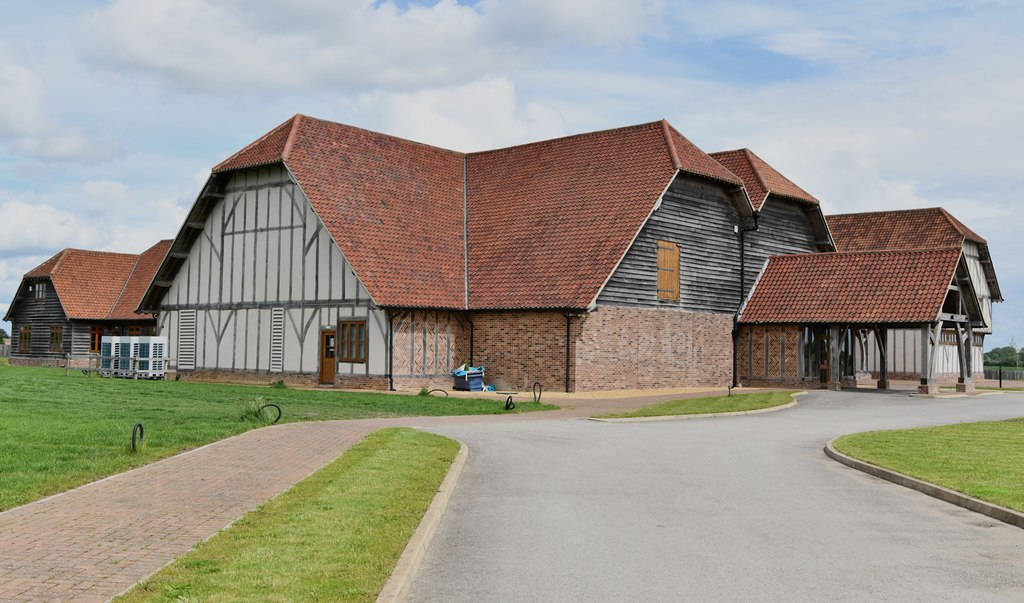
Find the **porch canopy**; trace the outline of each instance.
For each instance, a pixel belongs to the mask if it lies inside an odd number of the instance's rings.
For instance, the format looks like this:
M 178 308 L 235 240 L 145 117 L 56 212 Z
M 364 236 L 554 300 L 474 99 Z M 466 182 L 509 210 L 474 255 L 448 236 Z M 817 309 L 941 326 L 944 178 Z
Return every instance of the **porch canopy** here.
M 887 341 L 886 328 L 919 328 L 921 333 L 921 391 L 937 392 L 936 367 L 937 350 L 943 328 L 955 330 L 960 370 L 958 389 L 971 389 L 971 361 L 972 329 L 984 325 L 977 296 L 971 284 L 961 247 L 923 250 L 898 250 L 770 256 L 742 308 L 738 320 L 741 328 L 745 325 L 796 325 L 829 329 L 830 358 L 838 358 L 839 332 L 845 328 L 874 331 L 880 355 L 879 388 L 888 386 Z M 841 380 L 839 362 L 829 362 L 830 382 L 837 387 Z

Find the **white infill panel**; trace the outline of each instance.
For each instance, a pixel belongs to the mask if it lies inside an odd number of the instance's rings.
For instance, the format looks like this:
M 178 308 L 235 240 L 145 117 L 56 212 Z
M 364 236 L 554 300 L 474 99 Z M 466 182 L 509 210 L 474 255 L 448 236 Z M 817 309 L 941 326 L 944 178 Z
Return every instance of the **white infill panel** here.
M 180 310 L 179 315 L 178 335 L 177 354 L 178 352 L 177 365 L 178 369 L 185 369 L 190 370 L 195 369 L 196 327 L 196 310 Z
M 283 368 L 284 318 L 284 308 L 271 308 L 271 315 L 270 357 L 270 370 L 273 372 L 281 372 Z

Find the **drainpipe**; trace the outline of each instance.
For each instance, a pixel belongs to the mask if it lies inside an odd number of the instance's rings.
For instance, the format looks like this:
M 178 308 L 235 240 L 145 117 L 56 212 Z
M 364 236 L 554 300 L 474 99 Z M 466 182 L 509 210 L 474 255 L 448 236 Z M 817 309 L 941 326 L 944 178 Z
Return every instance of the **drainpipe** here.
M 572 314 L 567 312 L 564 315 L 566 319 L 566 339 L 565 362 L 565 392 L 570 393 L 570 369 L 571 347 L 571 322 Z
M 393 374 L 393 313 L 389 310 L 387 311 L 388 321 L 388 345 L 387 368 L 387 374 L 389 386 L 389 391 L 394 391 Z
M 471 315 L 468 310 L 465 314 L 466 320 L 469 326 L 469 353 L 468 366 L 473 366 L 474 348 L 474 325 L 470 317 Z
M 733 318 L 733 329 L 732 333 L 733 347 L 732 388 L 738 386 L 738 369 L 736 344 L 738 339 L 738 315 L 744 301 L 746 293 L 745 288 L 745 234 L 748 232 L 755 232 L 759 231 L 759 211 L 752 211 L 753 223 L 753 227 L 743 227 L 737 226 L 736 231 L 739 237 L 739 254 L 740 264 L 739 297 L 738 306 Z

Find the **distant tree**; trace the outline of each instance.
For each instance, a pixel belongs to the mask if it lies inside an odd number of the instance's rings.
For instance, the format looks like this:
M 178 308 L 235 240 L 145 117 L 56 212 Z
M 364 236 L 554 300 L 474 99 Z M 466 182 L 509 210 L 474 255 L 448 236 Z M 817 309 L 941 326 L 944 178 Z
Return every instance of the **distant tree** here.
M 9 338 L 9 334 L 2 328 L 0 328 L 0 342 L 1 342 Z
M 1021 361 L 1021 356 L 1019 351 L 1013 345 L 995 348 L 984 354 L 985 364 L 996 366 L 1018 366 Z

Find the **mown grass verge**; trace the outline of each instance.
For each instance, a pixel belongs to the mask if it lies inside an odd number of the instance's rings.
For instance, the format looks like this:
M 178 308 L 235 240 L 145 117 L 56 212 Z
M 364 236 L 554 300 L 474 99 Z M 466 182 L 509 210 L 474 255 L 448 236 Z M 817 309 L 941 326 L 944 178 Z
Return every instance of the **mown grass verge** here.
M 250 513 L 119 598 L 123 602 L 162 601 L 373 601 L 388 579 L 398 559 L 436 493 L 460 445 L 452 440 L 408 428 L 379 430 L 304 481 Z
M 777 391 L 736 394 L 729 396 L 721 396 L 684 399 L 660 403 L 642 407 L 629 412 L 602 415 L 595 418 L 632 418 L 737 412 L 763 409 L 787 404 L 793 400 L 792 395 L 795 391 Z
M 0 365 L 0 476 L 0 511 L 264 425 L 265 421 L 251 412 L 267 401 L 282 406 L 282 422 L 380 417 L 456 415 L 504 413 L 502 399 L 474 399 L 305 390 L 192 382 L 157 381 L 151 382 L 89 377 L 75 371 L 65 378 L 64 370 Z M 134 454 L 130 448 L 132 426 L 141 421 L 146 429 L 142 447 Z M 553 405 L 520 403 L 513 412 L 555 409 Z
M 858 433 L 841 437 L 834 442 L 835 448 L 846 455 L 1012 509 L 1024 512 L 1024 431 L 1024 418 L 1006 421 L 969 423 L 912 429 Z

